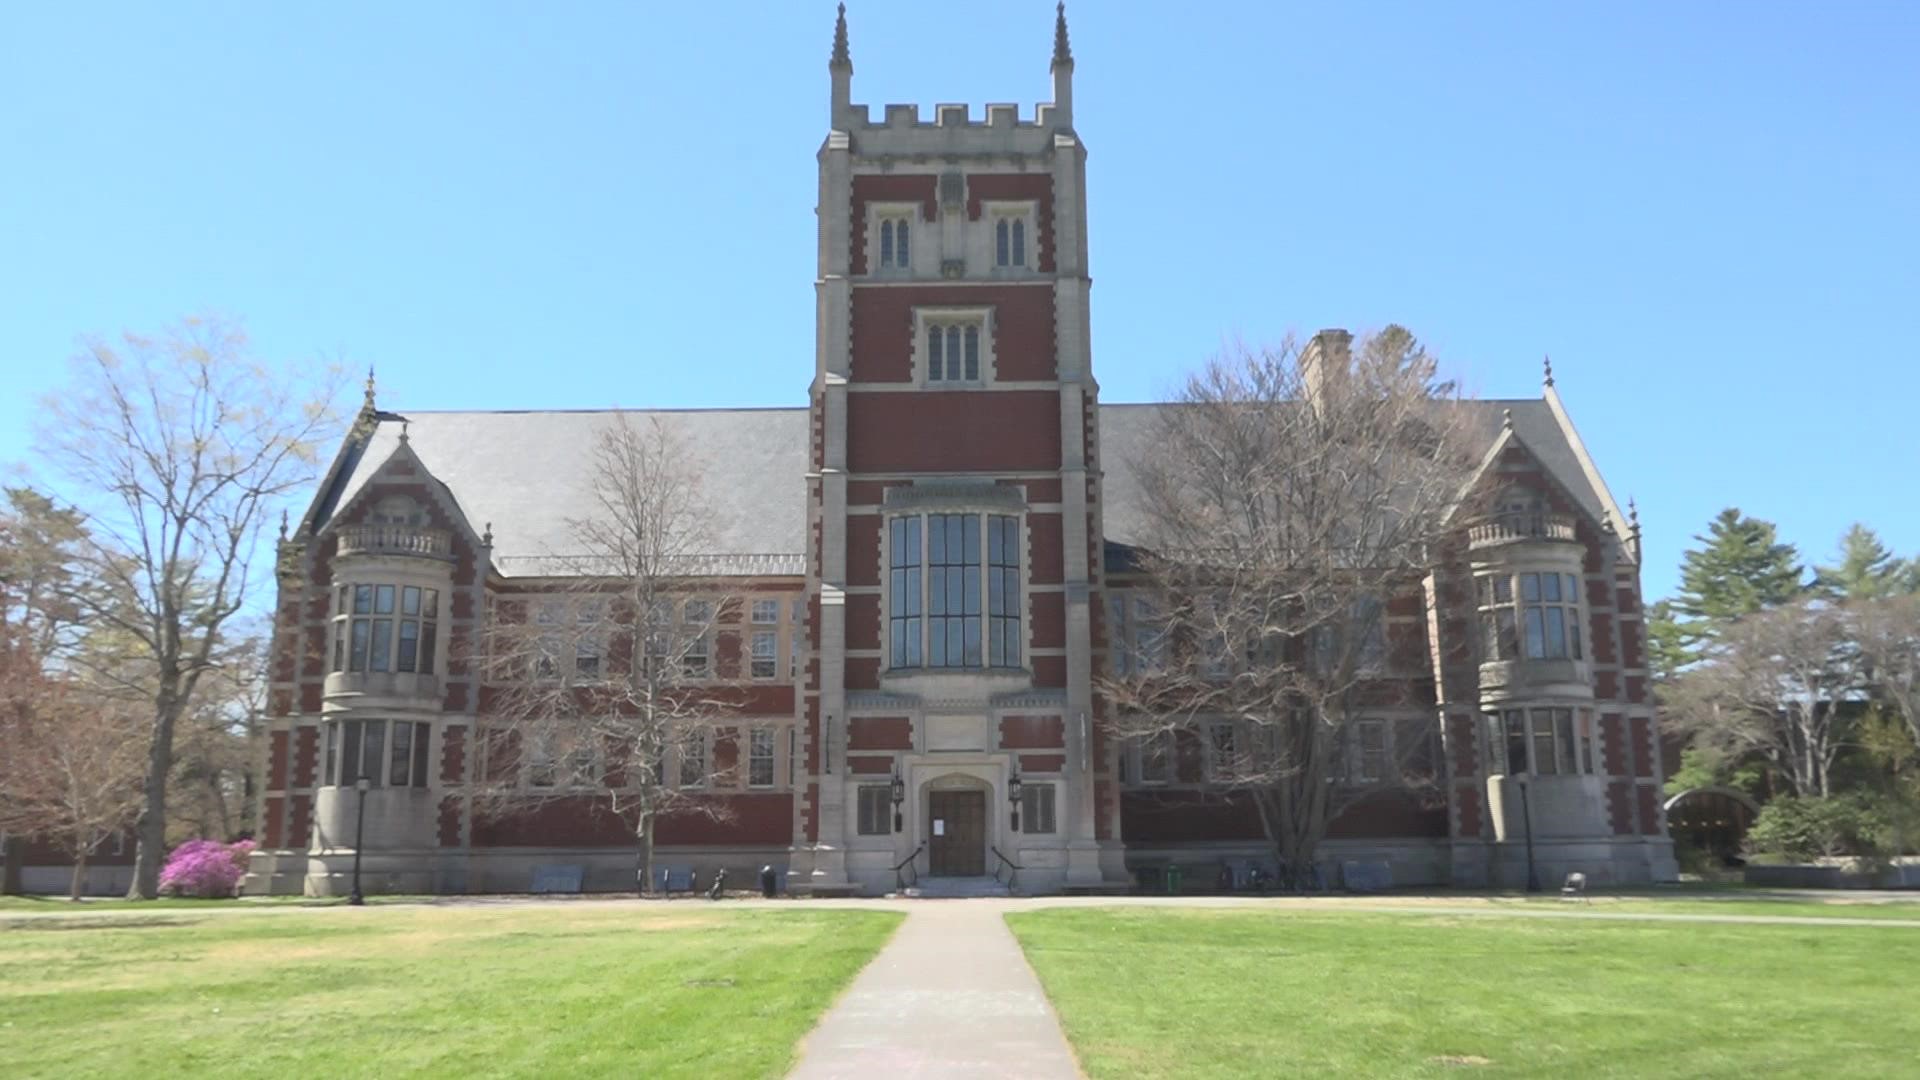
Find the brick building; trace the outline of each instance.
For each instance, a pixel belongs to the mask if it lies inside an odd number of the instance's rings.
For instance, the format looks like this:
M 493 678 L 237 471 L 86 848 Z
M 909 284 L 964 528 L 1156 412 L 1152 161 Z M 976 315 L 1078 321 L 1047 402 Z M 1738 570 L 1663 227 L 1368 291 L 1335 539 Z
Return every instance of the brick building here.
M 1142 527 L 1130 463 L 1148 451 L 1154 405 L 1101 405 L 1090 346 L 1085 149 L 1073 130 L 1072 58 L 1063 16 L 1056 25 L 1052 101 L 1023 118 L 1016 107 L 887 107 L 878 118 L 853 101 L 844 17 L 831 54 L 831 127 L 819 152 L 816 361 L 806 408 L 648 413 L 703 454 L 715 565 L 750 603 L 719 634 L 715 676 L 751 690 L 737 726 L 712 751 L 756 759 L 702 795 L 732 807 L 724 822 L 685 814 L 661 822 L 659 862 L 708 868 L 786 867 L 796 889 L 876 892 L 893 887 L 903 861 L 924 877 L 976 877 L 1017 862 L 1024 890 L 1113 887 L 1147 864 L 1208 868 L 1267 851 L 1256 815 L 1208 786 L 1203 754 L 1153 754 L 1106 736 L 1095 681 L 1132 635 L 1128 549 Z M 554 567 L 588 495 L 577 466 L 613 416 L 594 412 L 400 413 L 377 408 L 370 386 L 366 405 L 308 512 L 282 546 L 269 759 L 251 891 L 343 893 L 353 854 L 353 795 L 341 731 L 380 740 L 363 850 L 370 889 L 417 892 L 525 890 L 538 866 L 581 866 L 587 889 L 629 887 L 634 859 L 622 829 L 585 811 L 502 821 L 475 816 L 468 787 L 483 715 L 480 665 L 469 660 L 493 598 L 563 587 Z M 1637 525 L 1619 511 L 1548 379 L 1541 399 L 1475 402 L 1486 451 L 1482 482 L 1525 499 L 1514 515 L 1470 527 L 1471 582 L 1438 583 L 1428 597 L 1465 596 L 1459 608 L 1395 610 L 1445 643 L 1492 619 L 1548 620 L 1563 633 L 1460 670 L 1434 666 L 1419 715 L 1441 747 L 1443 799 L 1414 800 L 1368 775 L 1359 747 L 1341 783 L 1379 786 L 1333 822 L 1327 856 L 1388 862 L 1397 883 L 1516 884 L 1525 878 L 1516 779 L 1530 779 L 1532 831 L 1544 873 L 1579 868 L 1600 882 L 1672 878 L 1641 623 Z M 363 658 L 346 629 L 359 616 L 392 621 Z M 1344 348 L 1345 334 L 1323 331 L 1314 348 Z

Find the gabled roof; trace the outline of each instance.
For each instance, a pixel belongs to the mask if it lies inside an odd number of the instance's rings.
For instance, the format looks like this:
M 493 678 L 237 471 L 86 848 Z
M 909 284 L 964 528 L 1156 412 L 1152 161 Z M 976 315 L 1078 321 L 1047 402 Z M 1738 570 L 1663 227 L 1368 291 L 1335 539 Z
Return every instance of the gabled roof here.
M 580 551 L 569 522 L 589 516 L 592 463 L 597 438 L 614 423 L 616 411 L 409 412 L 383 414 L 362 452 L 356 455 L 328 508 L 345 505 L 396 448 L 404 422 L 411 449 L 430 473 L 447 487 L 471 523 L 492 530 L 495 568 L 511 576 L 544 574 Z M 626 414 L 635 421 L 657 417 L 689 450 L 702 477 L 716 556 L 774 558 L 747 559 L 757 573 L 803 573 L 808 432 L 805 408 L 713 410 L 635 410 Z
M 615 411 L 496 411 L 488 412 L 379 412 L 364 443 L 350 442 L 308 514 L 313 529 L 321 527 L 336 508 L 346 505 L 396 449 L 404 423 L 412 452 L 445 487 L 474 526 L 492 531 L 495 569 L 512 577 L 563 573 L 578 552 L 569 522 L 587 516 L 591 495 L 590 465 L 596 438 L 614 422 Z M 717 557 L 735 573 L 798 575 L 804 573 L 809 428 L 805 408 L 637 411 L 627 413 L 632 419 L 658 418 L 692 450 L 702 473 Z M 1561 409 L 1550 399 L 1465 401 L 1477 436 L 1488 449 L 1502 437 L 1504 416 L 1511 412 L 1514 434 L 1595 521 L 1622 521 Z M 1132 463 L 1151 451 L 1158 413 L 1177 404 L 1103 404 L 1099 410 L 1099 452 L 1104 471 L 1104 536 L 1109 554 L 1140 543 L 1145 527 Z
M 1612 520 L 1618 529 L 1622 520 L 1599 478 L 1568 424 L 1564 424 L 1547 399 L 1494 399 L 1465 401 L 1459 406 L 1469 411 L 1470 425 L 1478 450 L 1490 450 L 1502 436 L 1507 413 L 1512 415 L 1514 437 L 1524 443 L 1586 513 L 1598 521 Z M 1141 491 L 1130 464 L 1151 451 L 1159 412 L 1179 405 L 1157 403 L 1100 406 L 1100 457 L 1104 470 L 1105 540 L 1138 546 L 1147 528 L 1141 513 Z

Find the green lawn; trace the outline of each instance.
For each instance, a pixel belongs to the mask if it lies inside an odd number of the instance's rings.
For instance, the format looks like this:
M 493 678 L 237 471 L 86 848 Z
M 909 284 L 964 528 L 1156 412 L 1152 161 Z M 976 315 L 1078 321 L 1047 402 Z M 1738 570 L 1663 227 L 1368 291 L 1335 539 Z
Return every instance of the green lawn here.
M 185 1075 L 260 1076 L 778 1076 L 788 1068 L 797 1042 L 891 933 L 901 916 L 884 912 L 737 909 L 700 905 L 556 905 L 283 910 L 215 916 L 165 908 L 151 915 L 10 920 L 0 934 L 0 1070 L 10 1076 Z
M 1915 1076 L 1920 1023 L 1910 992 L 1920 967 L 1920 930 L 1903 928 L 1718 925 L 1481 916 L 1350 914 L 1302 909 L 1249 912 L 1093 908 L 1018 913 L 1007 919 L 1050 995 L 1085 1069 L 1093 1078 L 1276 1076 L 1341 1077 L 1475 1075 L 1588 1077 Z

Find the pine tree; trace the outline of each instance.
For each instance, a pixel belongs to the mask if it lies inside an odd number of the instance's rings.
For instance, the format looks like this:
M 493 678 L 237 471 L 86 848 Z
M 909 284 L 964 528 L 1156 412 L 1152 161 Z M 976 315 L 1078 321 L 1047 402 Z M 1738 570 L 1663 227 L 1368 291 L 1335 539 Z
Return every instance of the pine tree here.
M 1880 540 L 1875 531 L 1857 522 L 1841 537 L 1838 563 L 1816 567 L 1814 587 L 1821 595 L 1834 600 L 1869 600 L 1910 593 L 1920 586 L 1920 566 L 1913 561 L 1898 558 Z
M 1796 548 L 1779 541 L 1774 523 L 1743 515 L 1737 508 L 1727 507 L 1710 523 L 1708 533 L 1694 537 L 1700 547 L 1688 550 L 1683 557 L 1680 588 L 1670 607 L 1676 632 L 1659 642 L 1677 668 L 1698 659 L 1701 654 L 1700 646 L 1740 617 L 1783 604 L 1804 593 L 1803 571 Z

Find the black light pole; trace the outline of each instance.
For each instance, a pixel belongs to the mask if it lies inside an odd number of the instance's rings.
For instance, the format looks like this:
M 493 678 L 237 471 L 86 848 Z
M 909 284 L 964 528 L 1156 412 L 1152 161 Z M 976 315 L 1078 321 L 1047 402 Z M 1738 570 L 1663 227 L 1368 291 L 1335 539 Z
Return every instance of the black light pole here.
M 905 797 L 904 784 L 903 779 L 896 769 L 891 781 L 891 800 L 893 808 L 893 829 L 896 834 L 903 829 L 902 807 Z
M 353 870 L 353 887 L 348 901 L 349 905 L 358 906 L 364 905 L 364 898 L 361 885 L 361 854 L 363 846 L 366 797 L 371 785 L 368 777 L 363 774 L 356 781 L 354 786 L 358 794 L 358 805 Z
M 1008 788 L 1011 807 L 1011 831 L 1020 832 L 1020 821 L 1019 817 L 1022 798 L 1023 782 L 1016 770 L 1010 778 Z
M 1517 781 L 1522 798 L 1527 862 L 1527 879 L 1526 890 L 1530 893 L 1540 893 L 1542 889 L 1535 862 L 1531 824 L 1530 803 L 1527 780 L 1523 778 Z

